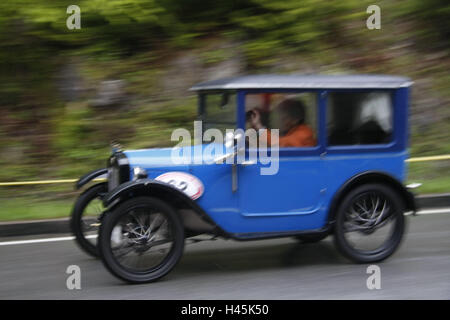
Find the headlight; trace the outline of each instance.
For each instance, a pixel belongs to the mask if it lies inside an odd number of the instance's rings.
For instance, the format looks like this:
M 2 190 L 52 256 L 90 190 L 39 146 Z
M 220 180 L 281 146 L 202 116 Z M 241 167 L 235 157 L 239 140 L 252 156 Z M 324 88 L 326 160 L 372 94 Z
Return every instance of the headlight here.
M 133 170 L 133 180 L 142 179 L 149 177 L 146 171 L 146 170 L 140 167 L 135 167 Z

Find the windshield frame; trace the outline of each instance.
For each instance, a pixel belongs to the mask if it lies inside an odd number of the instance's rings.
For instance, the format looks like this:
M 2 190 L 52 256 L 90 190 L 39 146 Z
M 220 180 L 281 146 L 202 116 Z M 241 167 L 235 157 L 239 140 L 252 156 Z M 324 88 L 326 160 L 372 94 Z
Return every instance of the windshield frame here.
M 198 93 L 198 115 L 197 120 L 202 121 L 202 135 L 206 129 L 207 130 L 210 124 L 215 128 L 222 125 L 230 125 L 226 128 L 236 130 L 238 127 L 239 107 L 238 100 L 238 94 L 237 90 L 206 90 Z M 233 101 L 231 100 L 234 99 L 234 117 L 233 122 L 225 121 L 221 122 L 217 121 L 210 121 L 207 117 L 207 110 L 208 106 L 206 105 L 207 101 L 207 95 L 214 95 L 223 94 L 225 93 L 229 94 L 229 101 Z

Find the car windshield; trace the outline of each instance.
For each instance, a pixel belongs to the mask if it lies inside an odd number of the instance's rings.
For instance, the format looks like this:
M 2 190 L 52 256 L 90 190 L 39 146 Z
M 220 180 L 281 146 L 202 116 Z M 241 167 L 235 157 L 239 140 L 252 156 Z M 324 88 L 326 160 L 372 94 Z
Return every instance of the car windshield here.
M 233 92 L 220 92 L 218 93 L 209 93 L 203 95 L 203 105 L 201 115 L 201 119 L 203 122 L 203 129 L 204 131 L 211 128 L 216 128 L 225 133 L 226 129 L 235 129 L 236 125 L 236 94 Z

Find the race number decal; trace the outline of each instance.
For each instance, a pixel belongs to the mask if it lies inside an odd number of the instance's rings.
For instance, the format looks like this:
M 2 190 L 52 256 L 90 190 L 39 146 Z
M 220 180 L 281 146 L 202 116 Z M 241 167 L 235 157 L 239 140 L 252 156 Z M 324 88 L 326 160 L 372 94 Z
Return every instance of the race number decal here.
M 161 175 L 155 178 L 155 180 L 161 181 L 169 184 L 178 189 L 194 200 L 199 198 L 204 192 L 204 187 L 202 183 L 199 179 L 192 175 L 187 173 L 181 172 L 169 172 Z

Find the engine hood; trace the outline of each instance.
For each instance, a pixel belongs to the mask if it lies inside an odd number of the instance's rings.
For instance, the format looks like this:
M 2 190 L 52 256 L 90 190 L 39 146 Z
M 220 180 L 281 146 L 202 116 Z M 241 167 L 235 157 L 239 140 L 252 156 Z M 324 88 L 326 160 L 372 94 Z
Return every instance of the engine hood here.
M 208 163 L 212 163 L 214 158 L 219 154 L 210 150 L 221 150 L 224 152 L 223 145 L 219 144 L 202 144 L 204 145 L 199 145 L 174 148 L 158 148 L 135 150 L 130 150 L 124 151 L 129 163 L 131 169 L 138 166 L 150 171 L 158 170 L 174 170 L 185 171 L 189 170 L 192 165 L 196 165 Z M 176 155 L 183 155 L 185 161 L 183 161 Z

